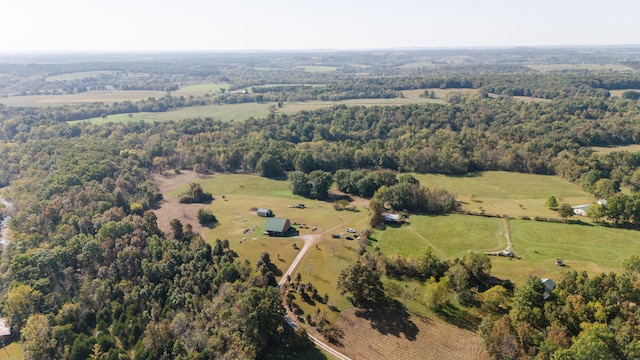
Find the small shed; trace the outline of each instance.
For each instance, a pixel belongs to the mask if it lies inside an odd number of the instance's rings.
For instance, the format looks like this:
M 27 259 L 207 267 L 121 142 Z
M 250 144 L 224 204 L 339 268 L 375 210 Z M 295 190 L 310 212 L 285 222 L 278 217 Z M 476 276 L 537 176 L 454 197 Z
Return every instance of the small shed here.
M 577 206 L 572 206 L 572 207 L 574 214 L 581 216 L 586 216 L 587 209 L 589 208 L 589 205 L 579 205 Z
M 551 291 L 555 290 L 556 285 L 554 281 L 549 278 L 542 278 L 541 281 L 544 287 L 543 297 L 545 301 L 546 300 L 551 296 Z
M 289 219 L 279 218 L 271 218 L 267 220 L 264 229 L 265 233 L 271 236 L 283 236 L 291 227 Z
M 257 209 L 257 215 L 263 217 L 270 217 L 274 215 L 271 209 L 265 208 L 261 208 Z
M 401 219 L 400 214 L 395 214 L 389 213 L 384 216 L 384 221 L 388 223 L 400 223 L 401 221 Z

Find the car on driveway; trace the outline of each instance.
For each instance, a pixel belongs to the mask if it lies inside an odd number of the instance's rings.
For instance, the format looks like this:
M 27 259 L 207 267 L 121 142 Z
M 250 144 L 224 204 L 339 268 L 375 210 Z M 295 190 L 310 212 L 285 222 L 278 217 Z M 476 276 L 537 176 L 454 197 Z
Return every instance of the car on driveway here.
M 355 239 L 351 236 L 346 236 L 345 239 L 349 240 L 353 240 Z
M 356 233 L 356 230 L 352 228 L 348 228 L 346 231 L 350 233 Z

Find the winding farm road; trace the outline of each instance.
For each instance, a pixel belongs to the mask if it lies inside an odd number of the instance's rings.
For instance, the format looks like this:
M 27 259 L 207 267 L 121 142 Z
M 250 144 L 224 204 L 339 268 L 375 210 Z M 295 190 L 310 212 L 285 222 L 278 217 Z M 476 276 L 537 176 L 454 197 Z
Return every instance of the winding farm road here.
M 281 286 L 286 282 L 287 277 L 294 272 L 306 253 L 311 247 L 319 242 L 321 238 L 321 234 L 315 234 L 313 235 L 304 235 L 299 237 L 304 240 L 304 245 L 296 257 L 282 277 L 278 285 Z M 309 334 L 308 335 L 309 339 L 318 347 L 329 353 L 340 360 L 350 360 L 352 359 L 336 350 L 321 340 Z M 287 323 L 292 327 L 298 327 L 287 315 Z

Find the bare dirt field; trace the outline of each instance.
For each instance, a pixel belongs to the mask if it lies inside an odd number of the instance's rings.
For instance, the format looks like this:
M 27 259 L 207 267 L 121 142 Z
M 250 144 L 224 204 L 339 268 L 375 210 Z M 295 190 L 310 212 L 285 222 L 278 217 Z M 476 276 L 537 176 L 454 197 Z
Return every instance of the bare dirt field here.
M 165 196 L 165 198 L 161 203 L 161 207 L 154 211 L 157 217 L 157 223 L 160 229 L 167 234 L 171 232 L 169 224 L 172 219 L 179 219 L 184 225 L 191 224 L 195 233 L 204 234 L 207 228 L 199 224 L 196 217 L 197 211 L 201 208 L 206 208 L 209 204 L 182 204 L 178 202 L 178 198 L 173 197 L 169 198 Z M 157 174 L 154 175 L 154 179 L 159 188 L 160 192 L 164 195 L 169 191 L 183 184 L 188 183 L 201 177 L 193 171 L 184 171 L 180 174 L 165 175 Z
M 444 360 L 449 359 L 478 359 L 487 360 L 491 358 L 483 349 L 480 337 L 475 333 L 438 320 L 421 319 L 415 316 L 400 319 L 406 324 L 406 332 L 385 331 L 383 326 L 378 329 L 372 329 L 375 322 L 356 315 L 356 310 L 352 308 L 342 312 L 336 324 L 344 331 L 344 336 L 341 341 L 343 346 L 337 349 L 353 359 L 385 360 L 390 359 L 419 359 L 423 360 L 432 359 Z M 394 322 L 394 319 L 384 319 L 388 322 Z

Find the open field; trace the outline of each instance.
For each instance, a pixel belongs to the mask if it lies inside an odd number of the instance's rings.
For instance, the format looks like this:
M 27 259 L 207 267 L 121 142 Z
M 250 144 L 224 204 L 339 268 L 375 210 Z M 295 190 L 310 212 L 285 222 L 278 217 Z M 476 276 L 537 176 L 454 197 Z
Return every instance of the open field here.
M 452 176 L 425 174 L 416 174 L 415 176 L 424 186 L 442 188 L 456 195 L 457 199 L 463 203 L 462 211 L 484 212 L 488 214 L 505 215 L 512 217 L 520 217 L 527 216 L 532 218 L 536 216 L 555 218 L 559 218 L 556 212 L 545 207 L 544 203 L 550 195 L 555 195 L 559 202 L 574 205 L 595 203 L 596 199 L 590 194 L 582 190 L 579 185 L 567 181 L 558 177 L 552 176 L 526 174 L 497 171 L 476 173 L 461 176 Z
M 335 71 L 340 68 L 332 66 L 330 66 L 308 65 L 310 66 L 299 66 L 296 68 L 302 69 L 306 72 L 314 73 L 327 72 L 331 72 Z
M 161 91 L 141 90 L 107 90 L 103 91 L 90 91 L 78 94 L 58 95 L 40 95 L 18 96 L 13 96 L 5 98 L 0 98 L 0 103 L 10 106 L 37 107 L 40 106 L 58 106 L 74 104 L 89 103 L 98 102 L 109 103 L 125 101 L 137 101 L 151 97 L 159 98 L 165 96 L 166 92 Z
M 612 152 L 619 151 L 636 152 L 640 152 L 640 144 L 635 144 L 631 145 L 627 145 L 611 147 L 592 147 L 593 150 L 597 153 L 607 154 Z
M 338 321 L 338 326 L 345 329 L 341 351 L 353 359 L 385 360 L 389 359 L 426 360 L 444 360 L 473 359 L 482 360 L 490 358 L 483 348 L 480 337 L 473 332 L 439 320 L 414 316 L 398 319 L 386 319 L 387 323 L 398 323 L 402 331 L 395 329 L 385 329 L 389 331 L 375 331 L 368 320 L 357 316 L 353 308 L 343 312 Z
M 269 113 L 269 107 L 273 104 L 263 103 L 246 103 L 244 104 L 235 104 L 213 105 L 187 107 L 175 110 L 164 112 L 145 112 L 126 114 L 109 115 L 104 118 L 98 117 L 85 120 L 70 121 L 69 123 L 81 123 L 85 121 L 96 124 L 115 122 L 113 123 L 145 121 L 150 122 L 177 121 L 195 118 L 211 118 L 224 121 L 243 121 L 251 117 L 266 117 Z
M 330 304 L 340 309 L 339 313 L 331 311 L 325 304 L 309 304 L 296 299 L 306 317 L 317 309 L 325 312 L 328 320 L 339 325 L 345 332 L 342 351 L 351 357 L 376 359 L 393 358 L 401 352 L 406 359 L 431 358 L 453 359 L 457 358 L 486 359 L 473 324 L 455 326 L 445 322 L 424 304 L 425 285 L 419 282 L 385 279 L 385 287 L 404 300 L 412 315 L 402 319 L 404 326 L 391 331 L 375 328 L 371 320 L 356 316 L 348 301 L 337 290 L 335 284 L 339 272 L 357 258 L 357 241 L 344 239 L 346 228 L 362 229 L 367 227 L 366 199 L 355 199 L 356 211 L 336 211 L 330 202 L 309 200 L 291 194 L 287 181 L 268 179 L 252 175 L 218 174 L 201 177 L 191 171 L 166 178 L 157 177 L 164 195 L 170 201 L 187 189 L 190 181 L 200 182 L 204 190 L 214 194 L 215 200 L 209 205 L 164 205 L 157 212 L 160 227 L 166 231 L 171 216 L 195 225 L 195 209 L 200 206 L 210 209 L 220 221 L 214 228 L 200 228 L 206 240 L 228 239 L 233 250 L 252 265 L 265 250 L 279 269 L 284 272 L 295 258 L 306 237 L 318 244 L 310 248 L 294 273 L 301 273 L 303 283 L 311 282 L 321 295 L 328 294 Z M 586 271 L 592 274 L 604 271 L 618 271 L 624 258 L 631 254 L 640 252 L 640 232 L 599 226 L 566 224 L 520 220 L 508 220 L 508 227 L 515 251 L 523 258 L 510 260 L 504 257 L 492 257 L 492 275 L 521 284 L 530 276 L 559 278 L 561 272 L 569 270 Z M 370 248 L 379 247 L 383 254 L 419 255 L 427 246 L 431 246 L 439 257 L 449 259 L 462 256 L 469 251 L 496 251 L 506 248 L 505 219 L 457 214 L 440 216 L 411 215 L 407 224 L 374 231 Z M 554 215 L 542 205 L 551 191 L 561 199 L 591 200 L 577 185 L 555 177 L 499 172 L 485 172 L 462 177 L 451 177 L 436 175 L 416 175 L 423 185 L 440 187 L 465 195 L 469 201 L 464 207 L 478 208 L 484 206 L 502 214 L 536 216 Z M 280 217 L 290 218 L 299 232 L 299 237 L 270 237 L 262 235 L 265 220 L 249 209 L 254 207 L 269 207 Z M 556 258 L 562 258 L 568 266 L 560 267 L 555 265 Z M 307 209 L 289 208 L 296 203 L 306 203 Z M 467 316 L 461 308 L 461 319 L 477 318 L 478 314 Z M 333 233 L 342 233 L 342 239 L 331 239 Z
M 469 251 L 484 252 L 491 252 L 505 249 L 507 245 L 506 238 L 502 235 L 503 227 L 501 219 L 453 214 L 444 216 L 436 216 L 414 215 L 410 217 L 409 223 L 398 227 L 388 227 L 383 231 L 376 231 L 372 238 L 372 246 L 380 248 L 384 255 L 399 254 L 404 256 L 419 255 L 426 247 L 432 247 L 437 255 L 441 258 L 461 257 Z
M 542 72 L 548 72 L 566 70 L 585 70 L 608 71 L 634 71 L 634 69 L 628 66 L 621 64 L 541 64 L 539 65 L 525 65 L 528 67 L 535 70 Z
M 0 350 L 0 360 L 24 360 L 24 354 L 21 346 L 19 342 L 13 342 Z
M 203 83 L 205 84 L 200 84 L 185 86 L 174 92 L 175 96 L 189 96 L 191 95 L 196 96 L 200 96 L 204 95 L 208 93 L 219 93 L 222 88 L 228 89 L 231 84 L 225 83 Z
M 241 104 L 230 104 L 212 105 L 188 107 L 171 111 L 154 113 L 146 112 L 127 114 L 110 115 L 104 118 L 99 117 L 90 119 L 73 121 L 68 123 L 80 123 L 86 121 L 97 124 L 110 122 L 155 121 L 178 121 L 197 117 L 218 119 L 224 121 L 243 121 L 251 117 L 258 118 L 265 118 L 269 113 L 269 109 L 276 103 L 245 103 Z M 348 105 L 371 106 L 384 106 L 403 105 L 415 103 L 447 103 L 443 100 L 420 98 L 416 94 L 417 89 L 410 91 L 405 91 L 405 98 L 381 99 L 359 99 L 340 101 L 318 101 L 296 102 L 286 102 L 283 107 L 276 111 L 287 114 L 294 114 L 304 110 L 311 110 L 343 104 Z
M 614 97 L 621 97 L 624 92 L 629 91 L 633 91 L 640 92 L 640 89 L 622 89 L 620 90 L 611 90 L 609 91 L 611 96 Z
M 492 273 L 501 278 L 508 278 L 517 284 L 522 283 L 530 276 L 557 278 L 562 271 L 586 271 L 591 274 L 601 272 L 620 271 L 623 260 L 632 254 L 638 254 L 640 250 L 640 232 L 632 230 L 611 228 L 599 226 L 554 223 L 518 220 L 510 220 L 509 225 L 514 249 L 523 258 L 511 260 L 499 257 L 492 258 Z M 562 258 L 567 266 L 563 267 L 555 265 L 556 258 Z
M 97 77 L 101 75 L 115 75 L 119 73 L 119 71 L 100 70 L 98 71 L 90 71 L 70 73 L 55 75 L 47 77 L 45 81 L 49 82 L 60 81 L 73 81 Z

